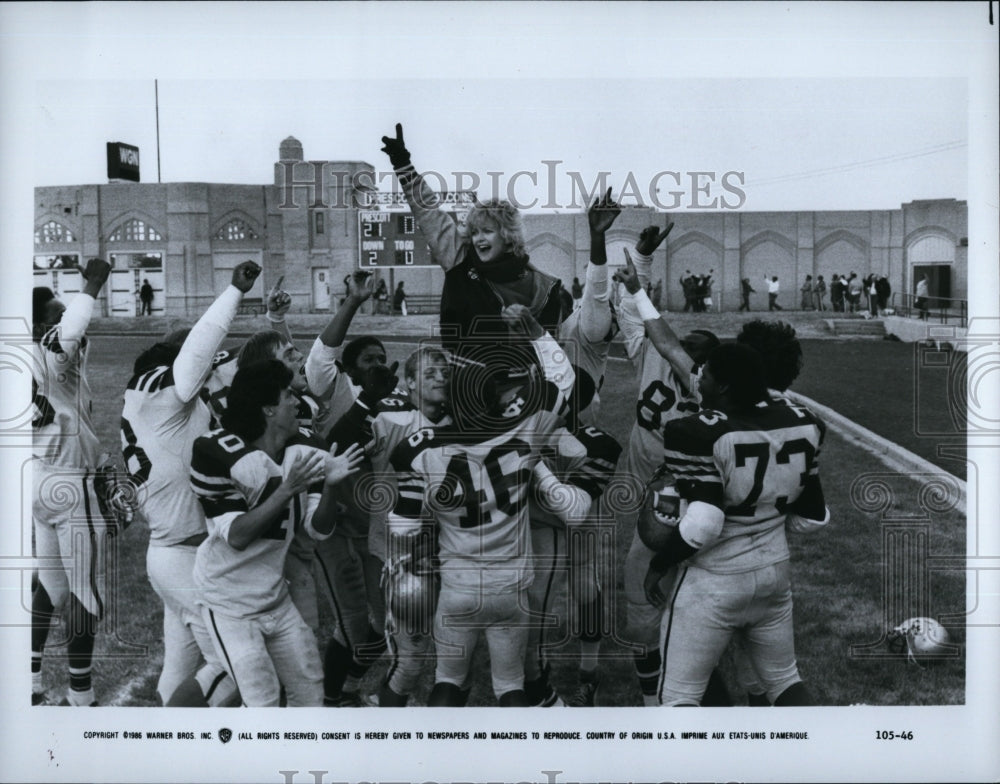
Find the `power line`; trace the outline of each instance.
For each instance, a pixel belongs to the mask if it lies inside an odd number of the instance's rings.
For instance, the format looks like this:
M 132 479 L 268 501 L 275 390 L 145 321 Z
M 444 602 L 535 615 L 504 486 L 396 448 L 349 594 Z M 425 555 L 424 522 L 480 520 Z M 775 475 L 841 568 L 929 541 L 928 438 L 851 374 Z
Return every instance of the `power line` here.
M 745 186 L 757 186 L 781 183 L 795 180 L 806 179 L 851 171 L 856 169 L 879 165 L 884 165 L 940 153 L 968 146 L 966 141 L 952 141 L 911 152 L 894 154 L 886 156 L 829 167 L 757 180 L 748 180 Z

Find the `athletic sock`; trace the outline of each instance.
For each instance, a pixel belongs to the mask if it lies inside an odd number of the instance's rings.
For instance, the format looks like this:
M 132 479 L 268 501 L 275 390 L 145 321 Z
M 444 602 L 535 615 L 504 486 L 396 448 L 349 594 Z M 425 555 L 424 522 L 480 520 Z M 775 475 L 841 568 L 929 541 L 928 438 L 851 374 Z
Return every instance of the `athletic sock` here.
M 41 671 L 43 654 L 47 639 L 50 631 L 54 608 L 48 593 L 40 581 L 33 581 L 35 586 L 32 596 L 31 619 L 32 626 L 31 639 L 31 669 L 33 681 L 33 693 L 38 693 L 42 691 Z
M 659 648 L 653 646 L 644 654 L 634 654 L 634 664 L 645 706 L 658 706 L 657 689 L 660 672 L 661 660 Z
M 78 695 L 91 695 L 87 705 L 94 701 L 91 680 L 92 660 L 97 624 L 97 617 L 85 609 L 75 595 L 71 595 L 69 602 L 69 615 L 70 635 L 67 646 L 70 681 L 70 691 L 77 693 L 79 699 L 84 699 Z M 72 704 L 84 704 L 78 702 Z

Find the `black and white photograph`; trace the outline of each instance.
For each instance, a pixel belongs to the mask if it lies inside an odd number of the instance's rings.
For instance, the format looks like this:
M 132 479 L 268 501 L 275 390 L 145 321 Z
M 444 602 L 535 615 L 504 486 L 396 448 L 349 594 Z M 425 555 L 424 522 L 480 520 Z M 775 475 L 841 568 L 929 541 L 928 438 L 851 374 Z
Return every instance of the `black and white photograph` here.
M 1000 536 L 995 525 L 1000 468 L 1000 144 L 997 3 L 99 3 L 12 3 L 0 9 L 2 212 L 0 473 L 8 512 L 0 541 L 1 781 L 269 781 L 286 784 L 362 781 L 974 781 L 1000 778 L 1000 676 Z

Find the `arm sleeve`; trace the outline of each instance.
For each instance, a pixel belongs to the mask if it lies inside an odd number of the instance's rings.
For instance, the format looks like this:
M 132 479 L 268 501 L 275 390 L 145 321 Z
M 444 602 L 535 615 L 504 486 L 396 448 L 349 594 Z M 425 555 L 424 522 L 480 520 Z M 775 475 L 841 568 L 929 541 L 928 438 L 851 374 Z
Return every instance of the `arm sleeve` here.
M 92 317 L 95 299 L 86 293 L 80 292 L 70 302 L 63 313 L 58 326 L 58 337 L 60 345 L 65 353 L 73 358 L 77 355 L 80 343 Z
M 645 335 L 645 329 L 643 321 L 631 296 L 622 296 L 620 311 L 618 315 L 619 325 L 621 329 L 627 354 L 634 362 L 639 355 Z M 640 290 L 643 290 L 649 281 L 652 263 L 652 257 L 643 255 L 634 250 L 632 253 L 633 261 L 640 283 Z
M 543 461 L 539 461 L 532 472 L 538 500 L 545 509 L 555 514 L 567 524 L 579 523 L 585 519 L 591 507 L 592 497 L 582 488 L 559 481 Z
M 416 171 L 412 165 L 408 165 L 396 171 L 397 176 L 408 204 L 419 228 L 430 248 L 435 261 L 446 271 L 457 264 L 460 256 L 462 244 L 456 221 L 438 207 L 438 200 L 425 181 Z
M 325 345 L 318 336 L 312 346 L 305 362 L 305 373 L 308 389 L 315 395 L 322 398 L 329 390 L 333 384 L 339 371 L 337 363 L 337 348 Z
M 190 401 L 200 390 L 212 369 L 212 362 L 226 335 L 242 299 L 242 293 L 234 286 L 230 285 L 210 306 L 190 331 L 173 365 L 176 395 L 184 402 Z
M 586 283 L 581 304 L 580 323 L 580 329 L 585 339 L 591 343 L 597 343 L 603 341 L 611 328 L 611 312 L 609 304 L 610 290 L 608 269 L 606 265 L 596 265 L 588 263 L 586 270 Z
M 545 379 L 552 382 L 564 397 L 569 398 L 575 382 L 575 373 L 564 350 L 547 331 L 543 336 L 532 341 L 533 345 L 541 363 Z
M 337 526 L 332 528 L 330 533 L 326 534 L 321 533 L 316 530 L 313 525 L 313 518 L 322 498 L 322 493 L 310 491 L 306 495 L 306 502 L 303 523 L 304 528 L 309 536 L 315 541 L 322 541 L 330 537 Z

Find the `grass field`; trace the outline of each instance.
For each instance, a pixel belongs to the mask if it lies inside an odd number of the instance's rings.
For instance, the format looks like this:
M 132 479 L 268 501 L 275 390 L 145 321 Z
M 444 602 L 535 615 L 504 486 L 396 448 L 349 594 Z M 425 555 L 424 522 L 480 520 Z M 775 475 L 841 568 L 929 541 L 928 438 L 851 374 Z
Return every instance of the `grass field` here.
M 891 474 L 873 457 L 830 432 L 821 459 L 821 472 L 833 520 L 825 532 L 792 541 L 797 651 L 801 672 L 824 705 L 875 705 L 960 704 L 964 702 L 964 653 L 946 661 L 921 667 L 897 658 L 885 658 L 885 647 L 877 644 L 888 627 L 912 615 L 953 616 L 948 624 L 957 643 L 964 642 L 961 619 L 965 609 L 965 573 L 901 569 L 897 551 L 883 551 L 888 533 L 905 535 L 906 542 L 918 541 L 932 557 L 965 554 L 965 518 L 954 510 L 934 511 L 921 487 L 909 477 Z M 806 341 L 806 368 L 796 388 L 921 454 L 935 451 L 930 440 L 917 434 L 914 388 L 919 360 L 911 345 L 876 341 Z M 97 693 L 103 704 L 156 705 L 155 685 L 162 655 L 160 604 L 145 578 L 146 529 L 136 524 L 118 539 L 110 613 L 98 638 L 95 671 Z M 147 338 L 98 336 L 93 341 L 89 373 L 99 434 L 109 451 L 117 448 L 121 396 L 133 357 L 151 341 Z M 613 360 L 602 392 L 603 422 L 624 443 L 634 418 L 635 386 L 621 361 Z M 609 639 L 603 649 L 601 705 L 641 705 L 628 652 Z M 63 631 L 54 629 L 44 671 L 49 684 L 65 686 Z M 574 685 L 576 643 L 569 642 L 554 665 L 553 679 L 557 689 L 568 690 Z M 479 650 L 471 705 L 494 705 L 484 651 Z M 617 592 L 621 591 L 621 566 L 633 532 L 617 532 Z M 365 688 L 375 690 L 386 665 L 380 662 L 366 677 Z M 406 358 L 413 345 L 390 344 L 390 361 Z M 929 406 L 939 425 L 951 421 L 947 406 Z M 430 666 L 415 701 L 424 702 L 432 681 Z M 615 617 L 623 629 L 624 608 L 620 602 L 614 606 Z M 924 567 L 920 548 L 906 556 Z M 947 403 L 947 386 L 937 397 Z

